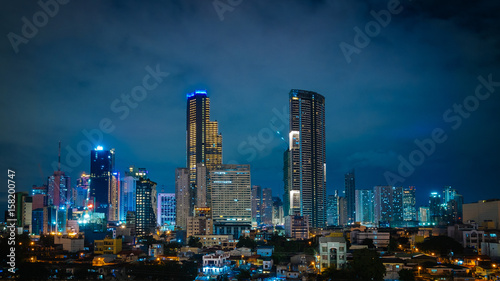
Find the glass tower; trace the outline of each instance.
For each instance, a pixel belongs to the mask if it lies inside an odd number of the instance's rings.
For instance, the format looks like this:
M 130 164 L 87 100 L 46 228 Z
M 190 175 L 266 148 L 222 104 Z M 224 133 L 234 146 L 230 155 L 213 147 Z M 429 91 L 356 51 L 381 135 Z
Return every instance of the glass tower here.
M 286 203 L 289 207 L 288 214 L 291 215 L 298 213 L 302 216 L 308 216 L 311 227 L 324 227 L 326 222 L 326 163 L 325 140 L 325 98 L 321 95 L 315 92 L 293 89 L 289 94 L 289 105 L 290 109 L 289 130 L 288 183 L 285 188 L 288 191 Z

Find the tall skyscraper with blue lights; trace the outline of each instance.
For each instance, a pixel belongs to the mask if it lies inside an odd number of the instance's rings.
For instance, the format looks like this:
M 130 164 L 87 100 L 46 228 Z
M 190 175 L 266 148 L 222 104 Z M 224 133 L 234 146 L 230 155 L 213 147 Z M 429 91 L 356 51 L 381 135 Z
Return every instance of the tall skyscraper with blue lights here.
M 288 174 L 288 184 L 286 185 L 288 210 L 287 214 L 292 215 L 298 212 L 303 216 L 308 216 L 311 227 L 324 227 L 326 222 L 326 162 L 325 139 L 325 98 L 321 95 L 315 92 L 293 89 L 289 94 L 289 104 L 290 112 L 289 127 Z
M 108 214 L 109 204 L 109 195 L 111 184 L 111 180 L 112 172 L 114 169 L 115 157 L 115 153 L 114 149 L 109 150 L 105 150 L 100 146 L 91 151 L 90 183 L 90 197 L 94 199 L 94 204 L 95 211 Z

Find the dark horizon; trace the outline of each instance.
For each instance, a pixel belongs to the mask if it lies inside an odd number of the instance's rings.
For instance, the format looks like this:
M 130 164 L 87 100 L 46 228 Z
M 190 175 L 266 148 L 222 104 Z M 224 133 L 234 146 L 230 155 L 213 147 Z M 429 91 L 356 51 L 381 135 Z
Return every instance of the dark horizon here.
M 122 172 L 131 165 L 147 168 L 151 179 L 167 192 L 173 192 L 175 167 L 186 167 L 186 94 L 200 89 L 207 90 L 211 103 L 211 120 L 217 121 L 223 138 L 223 163 L 251 164 L 252 184 L 273 189 L 273 196 L 283 197 L 283 153 L 288 145 L 288 94 L 292 88 L 313 91 L 325 96 L 327 194 L 344 191 L 344 174 L 355 168 L 357 189 L 370 189 L 377 185 L 391 185 L 416 187 L 417 207 L 428 203 L 429 193 L 450 185 L 463 195 L 465 203 L 500 197 L 498 173 L 500 169 L 499 92 L 500 81 L 499 3 L 492 1 L 464 2 L 401 1 L 394 6 L 395 1 L 324 1 L 306 2 L 291 1 L 243 1 L 225 12 L 215 9 L 212 2 L 174 1 L 166 3 L 155 1 L 91 1 L 60 4 L 35 31 L 22 27 L 44 8 L 36 3 L 8 2 L 0 13 L 3 19 L 0 29 L 4 37 L 0 44 L 2 66 L 0 74 L 2 135 L 0 145 L 3 171 L 16 170 L 17 191 L 28 191 L 32 185 L 46 184 L 58 158 L 58 142 L 62 140 L 62 170 L 69 174 L 73 185 L 81 172 L 90 172 L 90 155 L 78 154 L 68 162 L 68 148 L 86 150 L 85 136 L 101 130 L 103 139 L 98 145 L 116 149 L 116 169 Z M 6 210 L 7 190 L 2 188 L 1 207 Z

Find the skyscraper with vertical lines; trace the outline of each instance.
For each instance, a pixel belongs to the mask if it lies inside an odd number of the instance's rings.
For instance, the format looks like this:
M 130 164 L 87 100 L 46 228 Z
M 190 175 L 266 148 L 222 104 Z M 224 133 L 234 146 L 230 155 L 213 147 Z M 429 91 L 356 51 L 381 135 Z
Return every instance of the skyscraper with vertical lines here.
M 201 164 L 209 171 L 215 169 L 215 167 L 222 164 L 222 137 L 218 130 L 218 121 L 210 121 L 210 100 L 205 90 L 197 90 L 187 95 L 187 111 L 186 134 L 187 158 L 187 167 L 189 170 L 189 176 L 191 188 L 190 198 L 191 204 L 191 213 L 194 209 L 194 206 L 199 199 L 197 195 L 197 183 L 200 179 L 197 180 L 197 165 Z M 209 195 L 210 193 L 209 186 L 206 192 L 207 195 L 207 206 L 211 204 Z
M 326 162 L 325 139 L 325 98 L 321 95 L 315 92 L 293 89 L 289 94 L 289 101 L 290 113 L 289 126 L 288 185 L 287 203 L 289 204 L 289 209 L 288 214 L 291 215 L 298 213 L 303 216 L 308 216 L 311 227 L 321 227 L 325 226 L 326 220 Z

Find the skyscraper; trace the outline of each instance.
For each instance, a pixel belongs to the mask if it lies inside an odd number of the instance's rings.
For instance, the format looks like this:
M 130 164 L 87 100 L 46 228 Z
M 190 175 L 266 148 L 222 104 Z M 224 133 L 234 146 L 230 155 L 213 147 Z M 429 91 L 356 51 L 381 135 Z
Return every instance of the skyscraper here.
M 137 236 L 145 236 L 153 233 L 157 224 L 157 200 L 156 183 L 147 178 L 140 178 L 136 184 L 136 230 Z
M 114 149 L 108 150 L 104 150 L 102 146 L 99 146 L 91 151 L 90 184 L 90 197 L 93 197 L 94 203 L 95 211 L 107 214 L 108 213 L 109 199 L 109 195 L 111 180 L 111 176 L 114 169 L 114 165 L 115 153 Z
M 157 204 L 158 204 L 157 211 L 157 224 L 164 229 L 173 230 L 175 225 L 176 219 L 176 208 L 175 193 L 158 193 L 158 197 Z
M 189 175 L 189 168 L 177 168 L 175 171 L 175 187 L 176 209 L 176 225 L 186 231 L 187 225 L 187 220 L 190 213 L 190 204 L 191 200 L 190 193 L 191 189 Z
M 252 185 L 251 190 L 252 210 L 252 217 L 257 226 L 261 224 L 261 216 L 262 196 L 262 191 L 261 186 L 256 185 Z
M 120 221 L 121 197 L 120 178 L 120 174 L 117 172 L 113 172 L 110 177 L 110 184 L 109 191 L 108 195 L 109 199 L 108 217 L 108 221 Z
M 403 187 L 383 186 L 375 186 L 373 191 L 374 195 L 374 221 L 376 224 L 380 223 L 384 224 L 388 224 L 401 223 L 403 220 Z
M 436 192 L 431 192 L 429 199 L 429 211 L 430 221 L 434 224 L 440 224 L 444 219 L 444 211 L 442 203 L 441 196 Z
M 355 185 L 355 176 L 354 169 L 349 172 L 345 174 L 345 194 L 347 213 L 347 223 L 351 224 L 355 222 L 356 220 L 356 206 Z
M 264 188 L 262 191 L 262 207 L 261 209 L 262 223 L 267 225 L 271 225 L 272 223 L 272 210 L 273 206 L 272 193 L 272 189 L 270 188 Z
M 210 182 L 212 193 L 212 212 L 215 234 L 225 235 L 230 234 L 237 240 L 242 231 L 250 229 L 252 221 L 251 205 L 251 184 L 250 165 L 232 165 L 226 164 L 218 166 L 216 169 L 210 171 Z
M 327 225 L 330 226 L 335 226 L 339 225 L 339 210 L 338 205 L 339 201 L 338 192 L 336 189 L 334 195 L 329 195 L 327 201 Z
M 323 227 L 326 222 L 326 164 L 325 141 L 325 98 L 321 95 L 314 92 L 294 89 L 290 92 L 289 96 L 290 118 L 289 131 L 288 180 L 286 187 L 289 206 L 288 214 L 293 214 L 298 211 L 303 216 L 308 216 L 311 227 Z
M 65 206 L 69 203 L 68 200 L 71 196 L 67 190 L 71 190 L 70 177 L 65 175 L 64 171 L 54 171 L 54 174 L 49 177 L 47 185 L 48 189 L 47 196 L 48 205 L 53 206 L 60 207 Z
M 222 137 L 218 130 L 218 125 L 217 121 L 210 121 L 210 100 L 205 90 L 197 90 L 187 95 L 187 113 L 186 130 L 187 162 L 191 187 L 191 212 L 198 201 L 197 194 L 197 164 L 202 163 L 208 171 L 212 170 L 218 165 L 222 165 Z M 210 205 L 210 196 L 206 204 Z M 210 190 L 207 190 L 207 195 L 210 195 Z
M 416 221 L 417 219 L 416 204 L 415 191 L 415 187 L 413 186 L 408 186 L 410 187 L 405 187 L 403 190 L 403 220 L 406 221 Z
M 355 194 L 356 210 L 355 214 L 356 216 L 356 221 L 365 224 L 371 224 L 374 222 L 373 211 L 373 190 L 355 190 Z

